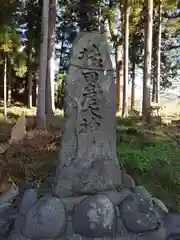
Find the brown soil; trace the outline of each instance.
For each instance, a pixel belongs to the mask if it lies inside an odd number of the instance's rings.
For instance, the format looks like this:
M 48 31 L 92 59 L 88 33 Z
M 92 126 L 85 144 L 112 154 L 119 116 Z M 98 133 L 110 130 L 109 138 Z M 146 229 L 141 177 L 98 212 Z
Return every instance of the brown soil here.
M 49 132 L 45 131 L 29 130 L 24 140 L 21 142 L 8 147 L 8 148 L 4 153 L 0 153 L 0 195 L 6 192 L 10 187 L 12 183 L 18 185 L 25 181 L 32 181 L 38 183 L 41 179 L 45 177 L 49 171 L 53 168 L 57 160 L 57 152 L 58 150 L 54 141 L 56 137 L 61 135 L 62 132 L 61 129 L 51 129 Z M 0 143 L 1 145 L 5 143 Z

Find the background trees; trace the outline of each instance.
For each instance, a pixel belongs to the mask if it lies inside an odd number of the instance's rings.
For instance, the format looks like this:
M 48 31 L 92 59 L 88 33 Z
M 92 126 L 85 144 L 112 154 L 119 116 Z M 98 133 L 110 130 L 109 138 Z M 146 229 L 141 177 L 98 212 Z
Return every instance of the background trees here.
M 173 86 L 178 78 L 178 71 L 180 63 L 179 58 L 180 42 L 179 44 L 180 31 L 179 4 L 172 0 L 160 1 L 161 0 L 151 1 L 151 19 L 150 23 L 153 27 L 146 23 L 147 27 L 144 26 L 144 20 L 148 18 L 149 11 L 147 7 L 148 1 L 122 1 L 110 0 L 106 2 L 102 1 L 89 1 L 88 4 L 83 1 L 78 2 L 74 1 L 58 1 L 52 0 L 45 2 L 41 0 L 33 0 L 21 1 L 16 1 L 1 1 L 0 6 L 0 43 L 1 85 L 5 86 L 8 82 L 8 87 L 0 88 L 0 95 L 2 99 L 7 95 L 7 99 L 20 100 L 30 108 L 37 105 L 37 122 L 39 126 L 45 126 L 44 122 L 46 118 L 54 113 L 55 107 L 54 93 L 55 89 L 55 83 L 62 84 L 62 78 L 67 72 L 69 64 L 73 42 L 77 33 L 81 30 L 91 30 L 95 28 L 105 35 L 109 44 L 111 55 L 114 60 L 117 90 L 117 110 L 124 116 L 137 107 L 136 100 L 136 85 L 144 83 L 143 105 L 142 112 L 147 114 L 148 108 L 148 104 L 152 101 L 160 103 L 160 90 Z M 48 14 L 46 18 L 42 17 L 44 6 Z M 46 39 L 43 51 L 40 51 L 43 39 Z M 37 83 L 40 90 L 36 100 L 36 93 Z M 153 31 L 152 44 L 151 43 L 151 34 L 148 29 Z M 61 73 L 61 80 L 57 80 L 57 75 Z M 130 11 L 127 11 L 129 8 L 125 3 L 129 3 Z M 152 61 L 151 58 L 151 44 L 152 46 Z M 142 81 L 142 73 L 144 76 L 144 81 Z M 46 22 L 42 26 L 45 18 Z M 137 75 L 140 76 L 138 80 Z

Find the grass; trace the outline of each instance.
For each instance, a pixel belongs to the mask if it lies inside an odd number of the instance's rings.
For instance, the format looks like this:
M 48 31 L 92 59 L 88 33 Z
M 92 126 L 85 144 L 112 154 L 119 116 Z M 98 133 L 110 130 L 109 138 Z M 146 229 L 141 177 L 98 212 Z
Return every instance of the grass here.
M 157 197 L 163 200 L 171 211 L 180 211 L 180 149 L 175 141 L 163 132 L 170 131 L 174 131 L 170 128 L 163 128 L 156 126 L 152 128 L 145 127 L 138 119 L 134 117 L 127 119 L 121 119 L 117 117 L 117 124 L 120 128 L 117 132 L 117 155 L 121 165 L 135 180 L 137 184 L 142 184 L 151 192 L 153 196 Z M 53 120 L 53 127 L 48 132 L 44 131 L 36 131 L 32 129 L 29 130 L 26 137 L 22 143 L 11 146 L 5 154 L 0 154 L 0 169 L 2 170 L 0 173 L 0 187 L 3 181 L 11 180 L 12 183 L 19 184 L 25 180 L 35 181 L 38 184 L 56 164 L 57 158 L 57 152 L 59 151 L 53 142 L 54 137 L 61 134 L 62 130 L 62 116 L 60 111 Z M 12 126 L 17 118 L 23 110 L 28 117 L 33 117 L 35 114 L 35 109 L 29 110 L 23 108 L 18 107 L 8 109 L 9 123 L 0 122 L 0 133 L 5 136 L 3 141 L 5 141 L 9 138 Z
M 128 130 L 117 133 L 117 152 L 118 158 L 122 167 L 135 179 L 137 184 L 141 184 L 145 186 L 153 195 L 163 200 L 171 211 L 180 211 L 180 149 L 175 142 L 170 137 L 163 133 L 165 129 L 164 128 L 156 127 L 153 129 L 143 129 L 143 127 L 138 125 L 135 126 L 135 122 L 130 120 L 126 120 L 126 126 L 130 126 Z M 118 125 L 122 122 L 118 119 Z M 124 123 L 123 119 L 122 123 Z

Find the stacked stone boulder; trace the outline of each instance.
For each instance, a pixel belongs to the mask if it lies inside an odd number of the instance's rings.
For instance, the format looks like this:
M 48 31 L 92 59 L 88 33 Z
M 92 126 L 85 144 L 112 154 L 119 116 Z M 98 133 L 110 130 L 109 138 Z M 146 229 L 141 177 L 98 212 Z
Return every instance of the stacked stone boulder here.
M 132 178 L 127 174 L 121 172 L 116 155 L 116 133 L 115 114 L 116 110 L 115 87 L 112 64 L 108 50 L 108 46 L 103 37 L 97 32 L 90 32 L 92 33 L 81 34 L 75 42 L 73 52 L 70 68 L 66 81 L 66 93 L 65 97 L 66 111 L 67 118 L 61 143 L 61 147 L 55 180 L 52 183 L 52 190 L 41 196 L 38 195 L 35 189 L 28 189 L 25 193 L 19 208 L 19 213 L 9 239 L 20 240 L 126 240 L 164 240 L 180 236 L 179 215 L 169 214 L 167 208 L 160 200 L 153 198 L 149 192 L 142 186 L 137 186 Z

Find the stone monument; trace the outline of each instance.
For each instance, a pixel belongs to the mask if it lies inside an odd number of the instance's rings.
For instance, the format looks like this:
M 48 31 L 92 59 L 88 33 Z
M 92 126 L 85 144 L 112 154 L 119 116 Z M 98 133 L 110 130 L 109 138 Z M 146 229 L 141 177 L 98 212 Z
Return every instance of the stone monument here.
M 115 84 L 113 76 L 113 71 L 107 44 L 102 36 L 97 32 L 92 32 L 82 35 L 77 39 L 74 45 L 71 63 L 66 82 L 66 93 L 65 100 L 67 117 L 63 137 L 61 143 L 61 147 L 56 175 L 56 180 L 53 182 L 52 191 L 38 198 L 35 189 L 30 189 L 25 192 L 19 208 L 19 214 L 15 222 L 14 228 L 9 239 L 20 240 L 138 240 L 155 240 L 178 239 L 180 236 L 180 219 L 179 215 L 169 214 L 167 208 L 160 200 L 153 198 L 149 192 L 142 186 L 136 186 L 133 180 L 129 175 L 121 173 L 119 166 L 117 162 L 116 151 L 115 108 Z

